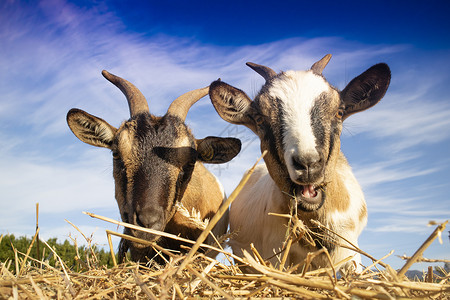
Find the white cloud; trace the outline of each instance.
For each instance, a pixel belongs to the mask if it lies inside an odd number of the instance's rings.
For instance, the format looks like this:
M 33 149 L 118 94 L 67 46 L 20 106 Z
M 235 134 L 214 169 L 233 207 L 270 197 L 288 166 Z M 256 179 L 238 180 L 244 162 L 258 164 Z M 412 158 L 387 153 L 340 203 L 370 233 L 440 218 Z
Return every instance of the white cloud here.
M 439 167 L 428 166 L 425 168 L 415 160 L 420 158 L 420 156 L 406 153 L 405 154 L 386 159 L 382 161 L 377 161 L 372 163 L 358 164 L 353 164 L 354 173 L 362 187 L 365 189 L 373 188 L 381 184 L 396 182 L 416 177 L 419 177 L 432 174 L 439 170 Z
M 80 210 L 84 209 L 115 206 L 110 161 L 106 162 L 103 156 L 97 154 L 90 159 L 98 161 L 89 165 L 81 161 L 78 165 L 74 163 L 60 163 L 53 161 L 40 162 L 29 157 L 14 156 L 2 152 L 0 163 L 6 172 L 0 172 L 0 184 L 4 200 L 0 204 L 0 211 L 13 215 L 34 211 L 34 203 L 39 202 L 43 213 L 65 213 L 72 210 Z M 8 223 L 4 223 L 1 227 L 5 228 Z
M 377 226 L 373 226 L 369 225 L 366 229 L 366 231 L 373 232 L 394 232 L 417 233 L 423 234 L 430 231 L 430 227 L 427 225 L 431 221 L 436 221 L 440 223 L 445 221 L 445 219 L 431 220 L 426 217 L 416 217 L 418 216 L 410 217 L 396 216 L 394 217 L 387 217 L 383 219 L 383 222 L 378 222 Z

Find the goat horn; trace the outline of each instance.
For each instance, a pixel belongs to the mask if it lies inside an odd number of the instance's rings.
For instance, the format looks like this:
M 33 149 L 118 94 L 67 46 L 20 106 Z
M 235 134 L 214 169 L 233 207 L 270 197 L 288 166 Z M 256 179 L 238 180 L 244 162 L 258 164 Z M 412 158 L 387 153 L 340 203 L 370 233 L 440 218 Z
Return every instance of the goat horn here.
M 191 106 L 209 93 L 209 86 L 203 88 L 190 91 L 180 96 L 173 101 L 170 105 L 166 113 L 169 114 L 180 117 L 184 121 Z
M 104 69 L 101 74 L 109 81 L 119 88 L 127 98 L 128 103 L 131 117 L 133 117 L 140 113 L 149 112 L 149 108 L 147 102 L 145 98 L 138 88 L 128 81 L 122 78 L 110 73 Z
M 312 65 L 311 70 L 312 70 L 314 74 L 321 75 L 324 69 L 330 60 L 332 56 L 331 54 L 328 54 L 323 57 L 323 58 Z
M 247 62 L 246 65 L 253 69 L 255 71 L 259 74 L 267 81 L 276 76 L 277 74 L 275 71 L 268 67 L 262 65 L 254 64 L 256 63 Z

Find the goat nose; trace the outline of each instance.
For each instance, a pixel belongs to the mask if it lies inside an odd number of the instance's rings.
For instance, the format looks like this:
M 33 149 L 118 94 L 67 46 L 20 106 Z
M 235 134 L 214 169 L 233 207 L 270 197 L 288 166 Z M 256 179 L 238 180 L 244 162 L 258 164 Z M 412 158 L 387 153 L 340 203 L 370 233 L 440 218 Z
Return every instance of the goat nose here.
M 144 210 L 137 213 L 136 214 L 136 221 L 137 225 L 142 227 L 149 228 L 153 228 L 158 224 L 160 220 L 159 216 L 155 214 L 156 213 L 148 210 Z
M 295 169 L 295 170 L 304 172 L 311 173 L 318 171 L 320 168 L 322 160 L 321 156 L 318 154 L 308 154 L 310 155 L 296 156 L 297 155 L 292 156 L 292 164 Z

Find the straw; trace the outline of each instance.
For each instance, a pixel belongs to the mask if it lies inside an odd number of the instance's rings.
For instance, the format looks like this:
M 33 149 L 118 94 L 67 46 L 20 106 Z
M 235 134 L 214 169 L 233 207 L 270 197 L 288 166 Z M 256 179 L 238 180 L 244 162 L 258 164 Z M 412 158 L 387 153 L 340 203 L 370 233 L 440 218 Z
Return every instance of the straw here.
M 236 188 L 222 205 L 197 239 L 196 243 L 194 245 L 182 263 L 177 271 L 177 275 L 183 270 L 190 261 L 195 253 L 203 242 L 204 242 L 215 225 L 216 225 L 223 215 L 229 208 L 229 207 L 243 188 L 249 179 L 254 170 L 261 159 L 266 155 L 267 151 L 266 150 L 242 179 Z
M 411 266 L 413 264 L 421 257 L 423 253 L 431 244 L 434 240 L 436 237 L 440 236 L 441 232 L 445 230 L 446 225 L 448 222 L 448 220 L 443 223 L 438 225 L 431 235 L 429 237 L 419 248 L 414 254 L 405 264 L 400 270 L 398 273 L 399 276 L 403 276 L 406 272 Z

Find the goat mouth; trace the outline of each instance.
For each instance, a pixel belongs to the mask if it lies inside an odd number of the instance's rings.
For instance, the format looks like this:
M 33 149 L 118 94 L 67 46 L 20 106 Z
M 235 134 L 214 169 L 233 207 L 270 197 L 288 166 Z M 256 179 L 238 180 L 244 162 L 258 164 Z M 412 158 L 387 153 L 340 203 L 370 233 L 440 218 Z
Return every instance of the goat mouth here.
M 322 207 L 325 200 L 325 195 L 324 188 L 313 185 L 297 185 L 295 189 L 295 196 L 298 208 L 303 211 L 309 212 L 317 210 Z

